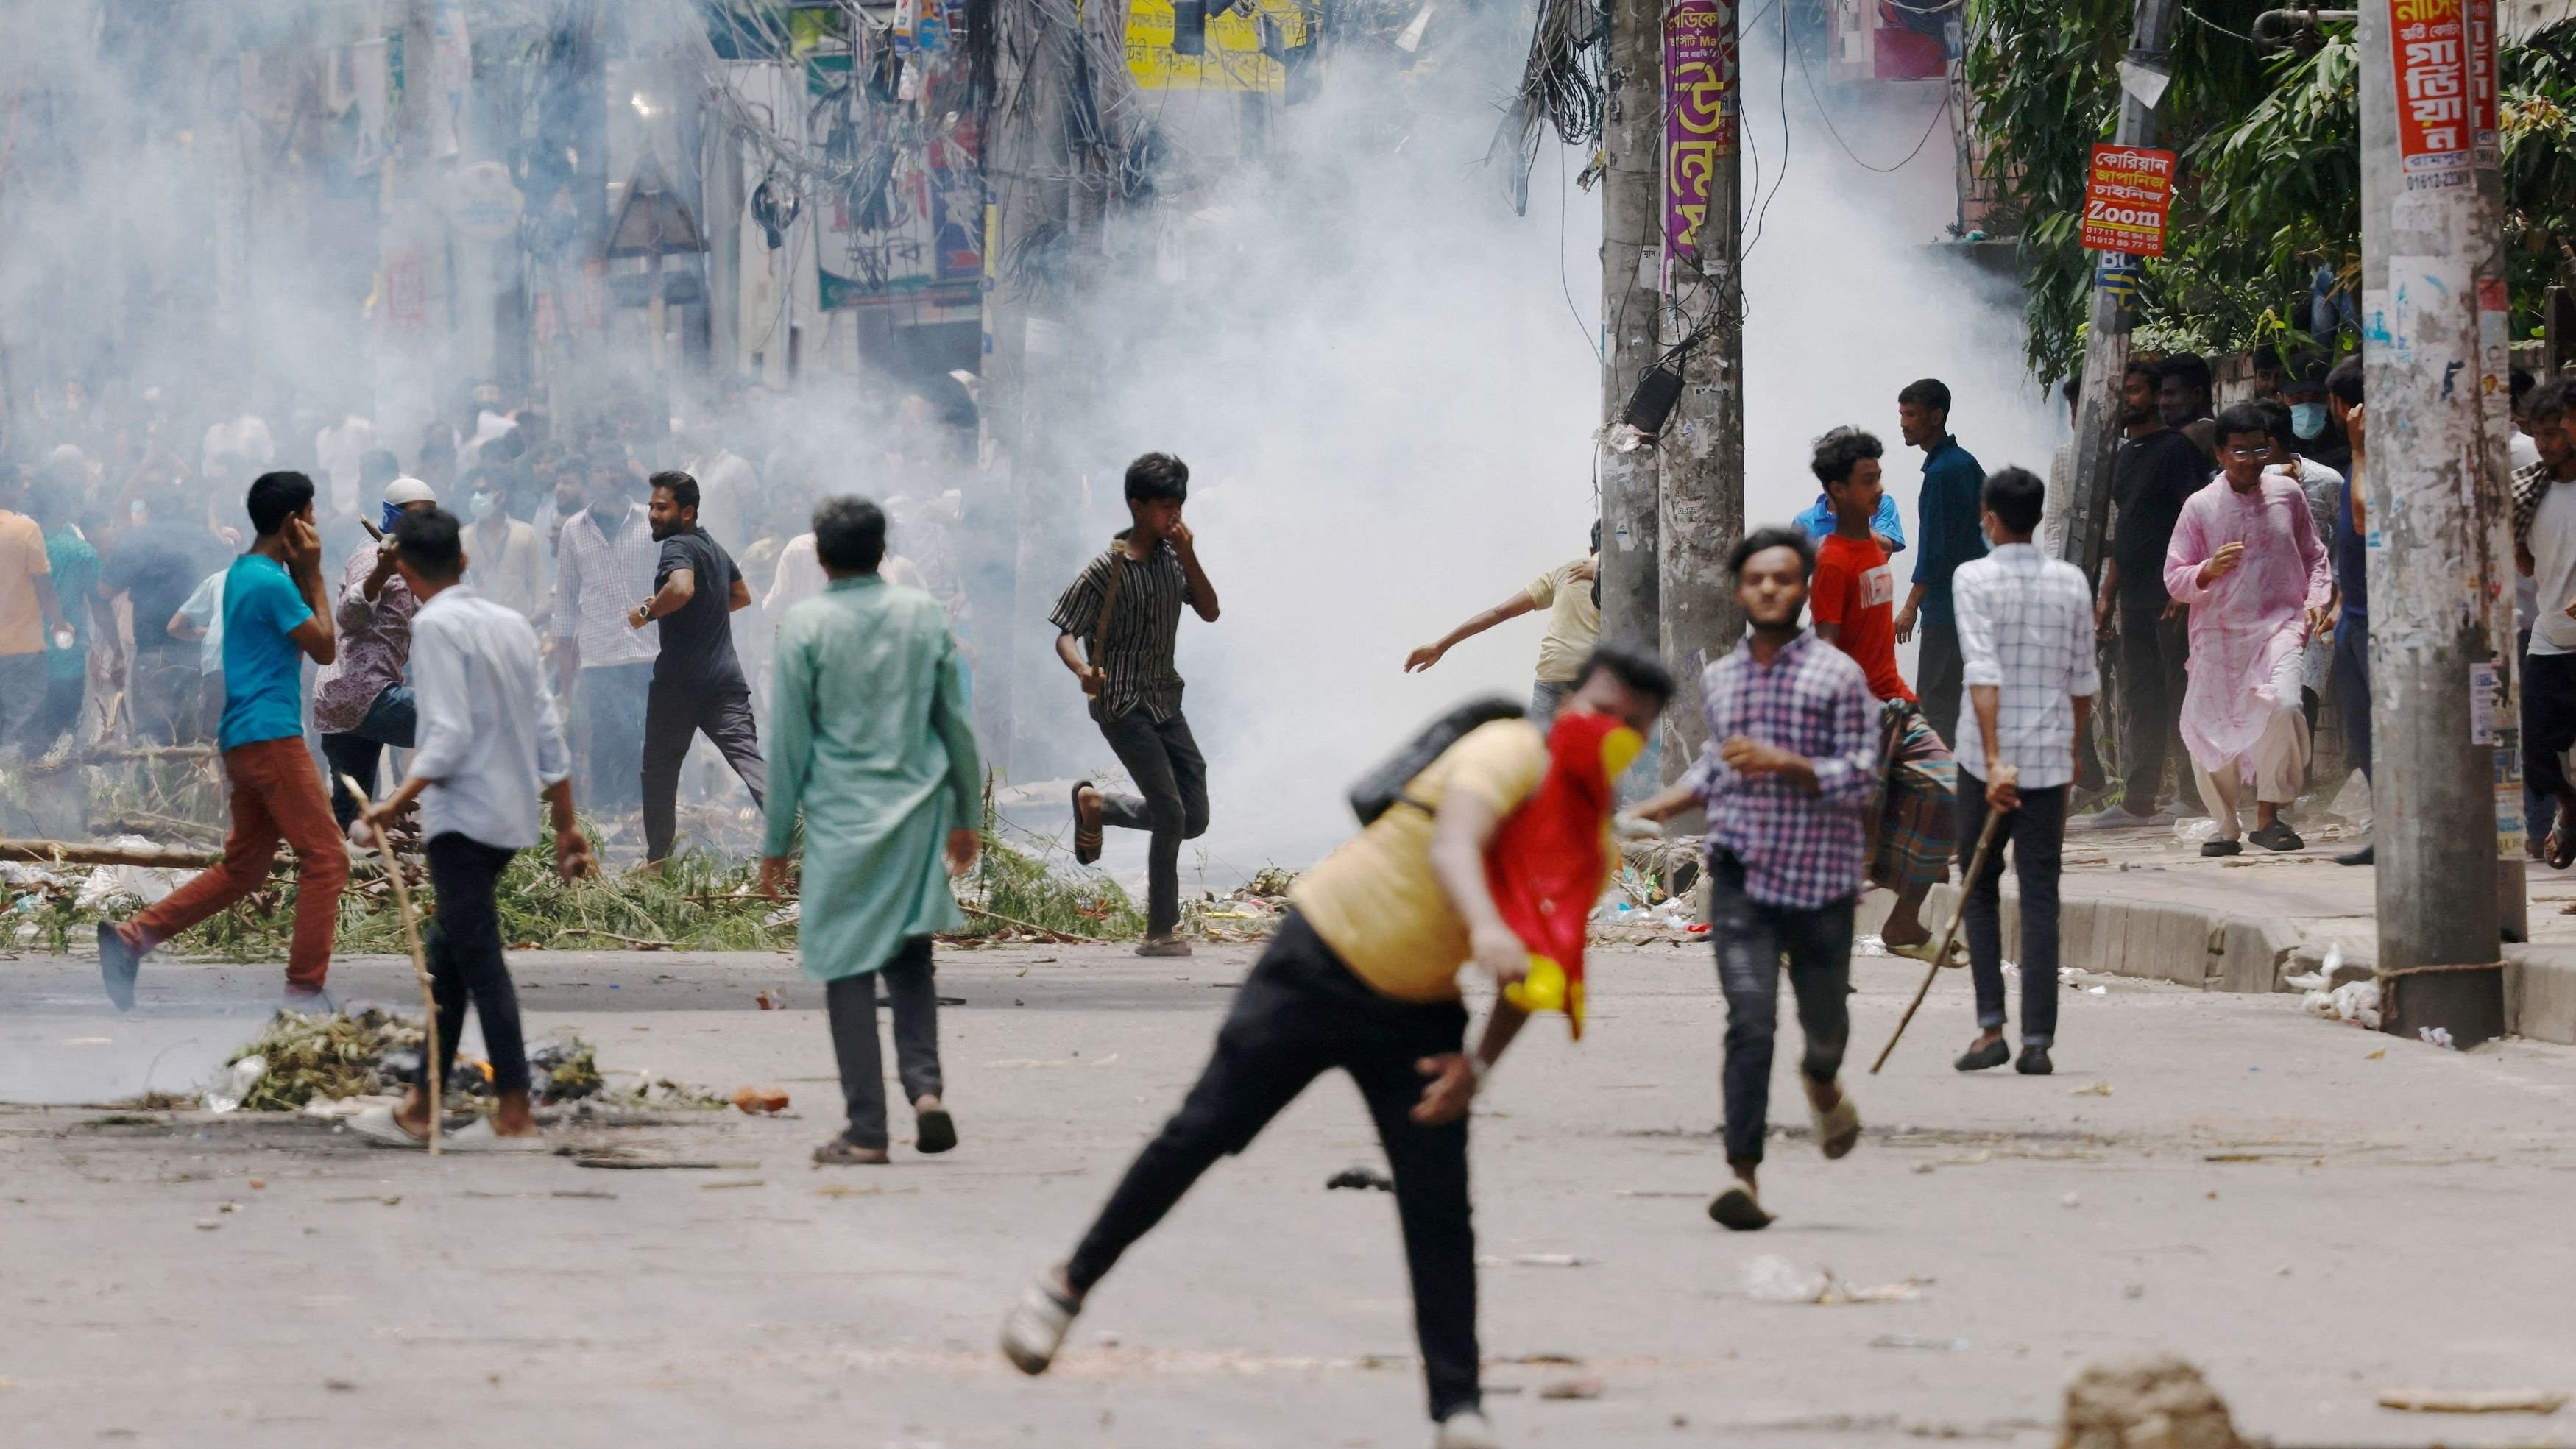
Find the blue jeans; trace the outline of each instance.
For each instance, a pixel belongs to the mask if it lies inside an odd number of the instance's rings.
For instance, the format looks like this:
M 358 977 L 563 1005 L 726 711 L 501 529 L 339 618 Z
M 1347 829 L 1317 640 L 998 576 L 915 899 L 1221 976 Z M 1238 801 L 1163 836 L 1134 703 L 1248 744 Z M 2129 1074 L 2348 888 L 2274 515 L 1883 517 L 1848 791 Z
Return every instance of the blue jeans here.
M 1762 1161 L 1769 1088 L 1774 1060 L 1780 975 L 1785 961 L 1806 1042 L 1801 1070 L 1811 1082 L 1832 1082 L 1839 1073 L 1849 1033 L 1847 994 L 1856 895 L 1807 910 L 1759 903 L 1745 893 L 1742 861 L 1721 849 L 1710 861 L 1712 896 L 1710 935 L 1715 944 L 1719 982 L 1728 1010 L 1722 1078 L 1726 1148 L 1729 1164 L 1750 1165 Z
M 359 724 L 347 733 L 323 733 L 320 746 L 331 771 L 332 807 L 334 816 L 344 832 L 356 817 L 359 808 L 340 781 L 343 774 L 355 779 L 371 800 L 379 798 L 378 767 L 385 745 L 410 750 L 414 745 L 417 715 L 416 695 L 408 685 L 393 685 L 380 692 Z

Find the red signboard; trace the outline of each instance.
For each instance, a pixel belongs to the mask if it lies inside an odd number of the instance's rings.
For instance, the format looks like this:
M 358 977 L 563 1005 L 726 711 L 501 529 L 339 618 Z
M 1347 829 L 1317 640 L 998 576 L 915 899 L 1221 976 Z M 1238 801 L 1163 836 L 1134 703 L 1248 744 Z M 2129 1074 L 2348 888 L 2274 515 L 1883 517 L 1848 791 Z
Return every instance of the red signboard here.
M 2176 159 L 2172 150 L 2098 143 L 2092 148 L 2080 243 L 2086 249 L 2153 257 L 2163 256 Z
M 2467 184 L 2471 176 L 2473 136 L 2470 85 L 2470 39 L 2466 0 L 2389 0 L 2401 168 L 2406 190 L 2425 190 Z

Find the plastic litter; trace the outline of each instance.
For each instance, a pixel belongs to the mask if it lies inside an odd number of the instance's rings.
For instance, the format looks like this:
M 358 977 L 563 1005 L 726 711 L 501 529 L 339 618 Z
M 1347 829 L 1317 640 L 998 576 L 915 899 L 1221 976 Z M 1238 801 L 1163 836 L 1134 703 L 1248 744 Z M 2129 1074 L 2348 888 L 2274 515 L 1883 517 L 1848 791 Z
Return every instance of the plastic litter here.
M 2340 942 L 2330 943 L 2318 971 L 2311 973 L 2285 975 L 2282 979 L 2285 985 L 2304 992 L 2322 992 L 2331 990 L 2334 976 L 2342 963 L 2342 951 Z
M 2330 990 L 2309 990 L 2303 998 L 2303 1007 L 2314 1015 L 2357 1025 L 2365 1029 L 2378 1030 L 2382 1024 L 2380 988 L 2376 980 L 2353 981 Z
M 250 1055 L 237 1060 L 225 1069 L 223 1079 L 204 1093 L 205 1110 L 219 1114 L 237 1111 L 266 1073 L 268 1064 L 264 1056 Z
M 1744 1264 L 1743 1279 L 1747 1296 L 1761 1302 L 1843 1306 L 1917 1300 L 1928 1280 L 1909 1278 L 1900 1282 L 1873 1286 L 1856 1286 L 1839 1283 L 1829 1267 L 1806 1269 L 1777 1254 L 1764 1254 Z
M 2217 839 L 2220 829 L 2219 822 L 2212 817 L 2185 817 L 2174 821 L 2174 836 L 2177 842 L 2187 844 L 2198 844 Z
M 2446 1028 L 2435 1026 L 2419 1027 L 2418 1034 L 2420 1039 L 2429 1044 L 2445 1050 L 2457 1050 L 2456 1044 L 2451 1033 Z

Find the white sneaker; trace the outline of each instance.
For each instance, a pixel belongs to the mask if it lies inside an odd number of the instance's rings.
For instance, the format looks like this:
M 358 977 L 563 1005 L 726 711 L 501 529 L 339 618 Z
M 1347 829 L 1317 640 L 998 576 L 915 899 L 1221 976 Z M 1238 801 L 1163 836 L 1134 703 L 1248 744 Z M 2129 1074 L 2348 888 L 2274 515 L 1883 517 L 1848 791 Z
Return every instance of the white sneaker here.
M 1500 1442 L 1487 1419 L 1478 1411 L 1470 1410 L 1454 1414 L 1439 1424 L 1434 1441 L 1434 1449 L 1499 1449 Z
M 1006 1318 L 1000 1337 L 1000 1350 L 1020 1371 L 1033 1376 L 1043 1374 L 1060 1348 L 1080 1307 L 1062 1299 L 1049 1273 L 1032 1282 Z

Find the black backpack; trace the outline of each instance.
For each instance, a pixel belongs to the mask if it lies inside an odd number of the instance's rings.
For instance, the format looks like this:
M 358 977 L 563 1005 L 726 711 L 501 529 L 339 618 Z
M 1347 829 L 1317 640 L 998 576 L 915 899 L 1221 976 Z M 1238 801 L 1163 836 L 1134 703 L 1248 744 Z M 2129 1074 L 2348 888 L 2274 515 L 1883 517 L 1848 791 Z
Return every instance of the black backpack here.
M 1407 786 L 1449 748 L 1474 729 L 1498 720 L 1526 718 L 1524 705 L 1502 696 L 1487 696 L 1460 703 L 1428 723 L 1401 747 L 1362 776 L 1351 788 L 1347 800 L 1363 828 L 1404 799 Z

